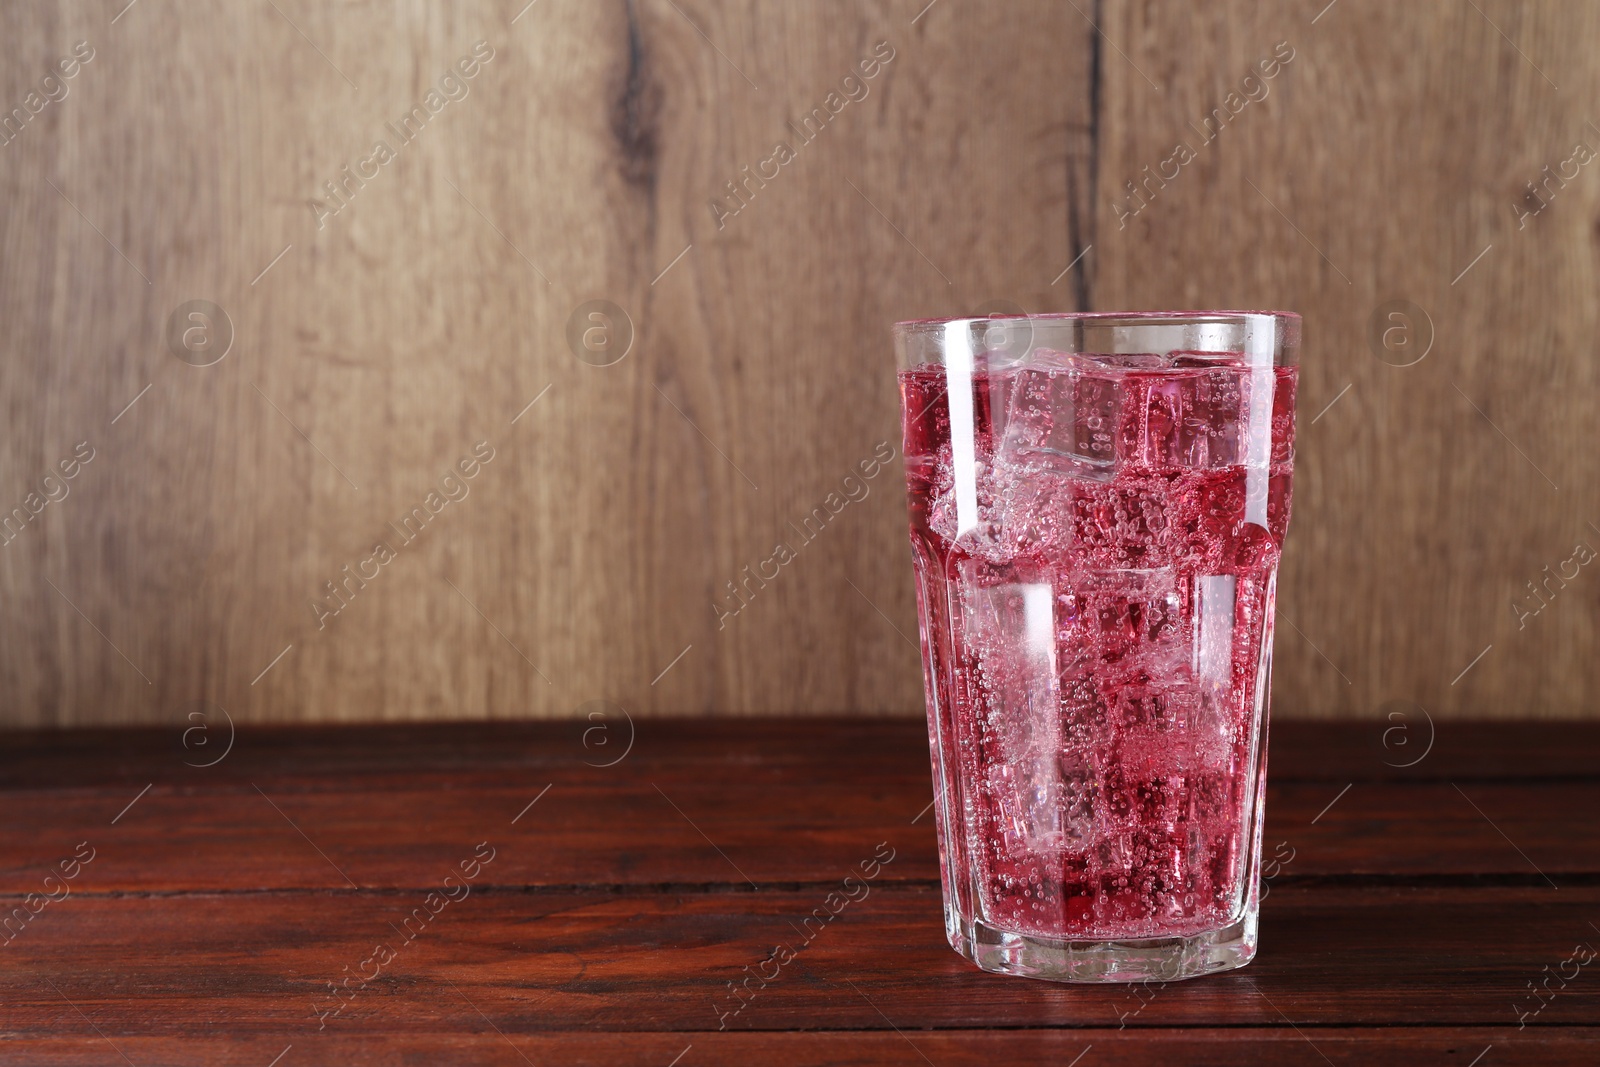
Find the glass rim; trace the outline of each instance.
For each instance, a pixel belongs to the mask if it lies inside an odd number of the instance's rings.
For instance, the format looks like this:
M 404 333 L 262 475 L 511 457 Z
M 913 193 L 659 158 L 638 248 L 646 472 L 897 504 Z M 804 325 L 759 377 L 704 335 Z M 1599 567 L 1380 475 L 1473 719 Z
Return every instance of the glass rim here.
M 950 325 L 963 323 L 971 325 L 1020 319 L 1068 323 L 1076 321 L 1136 325 L 1173 325 L 1219 323 L 1242 324 L 1252 318 L 1269 317 L 1284 325 L 1302 323 L 1301 314 L 1282 310 L 1260 309 L 1251 310 L 1219 309 L 1213 310 L 1051 312 L 920 318 L 897 321 L 891 326 L 894 332 L 904 334 L 941 330 Z

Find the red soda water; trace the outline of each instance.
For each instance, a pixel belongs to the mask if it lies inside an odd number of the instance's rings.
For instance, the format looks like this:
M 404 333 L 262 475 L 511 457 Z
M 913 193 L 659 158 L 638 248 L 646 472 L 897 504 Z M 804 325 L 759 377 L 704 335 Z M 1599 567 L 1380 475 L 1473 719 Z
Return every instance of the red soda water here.
M 1255 773 L 1269 677 L 1274 582 L 1289 511 L 1296 368 L 1257 368 L 1224 353 L 1097 357 L 1035 351 L 1024 365 L 952 375 L 936 364 L 901 372 L 905 449 L 922 642 L 936 751 L 946 785 L 940 834 L 947 903 L 1001 931 L 1076 942 L 1187 936 L 1222 927 L 1240 917 L 1254 872 L 1248 868 L 1261 784 Z M 952 427 L 951 391 L 971 389 L 971 403 L 961 398 Z

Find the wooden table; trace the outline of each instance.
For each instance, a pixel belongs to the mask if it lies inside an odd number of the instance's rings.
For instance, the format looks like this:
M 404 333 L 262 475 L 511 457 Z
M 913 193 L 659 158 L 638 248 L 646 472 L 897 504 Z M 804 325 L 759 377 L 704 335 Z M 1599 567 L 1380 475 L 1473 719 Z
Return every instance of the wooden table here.
M 910 720 L 624 721 L 271 730 L 228 729 L 4 735 L 0 892 L 12 917 L 0 962 L 0 1064 L 325 1064 L 369 1062 L 656 1065 L 866 1063 L 1238 1064 L 1244 1062 L 1475 1067 L 1600 1061 L 1600 965 L 1577 962 L 1600 943 L 1600 724 L 1443 724 L 1384 735 L 1386 724 L 1280 724 L 1273 731 L 1266 854 L 1274 859 L 1257 962 L 1240 972 L 1161 987 L 1075 987 L 979 974 L 943 939 L 924 725 Z M 825 925 L 800 923 L 874 861 L 876 876 Z M 780 943 L 800 951 L 782 968 L 770 961 Z

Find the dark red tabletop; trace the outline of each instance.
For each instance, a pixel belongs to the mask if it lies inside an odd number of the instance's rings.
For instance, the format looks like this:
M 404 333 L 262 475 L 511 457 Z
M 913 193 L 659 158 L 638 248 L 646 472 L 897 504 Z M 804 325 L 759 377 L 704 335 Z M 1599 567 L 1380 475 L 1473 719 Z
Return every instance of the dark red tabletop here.
M 1068 986 L 981 974 L 950 950 L 943 937 L 925 729 L 921 721 L 844 719 L 676 720 L 270 729 L 211 724 L 203 735 L 172 730 L 0 735 L 0 908 L 0 1064 L 242 1064 L 279 1067 L 329 1063 L 623 1064 L 692 1067 L 714 1064 L 1233 1064 L 1262 1062 L 1465 1067 L 1600 1062 L 1600 724 L 1515 723 L 1277 724 L 1271 737 L 1266 855 L 1270 879 L 1257 961 L 1239 972 L 1164 986 Z

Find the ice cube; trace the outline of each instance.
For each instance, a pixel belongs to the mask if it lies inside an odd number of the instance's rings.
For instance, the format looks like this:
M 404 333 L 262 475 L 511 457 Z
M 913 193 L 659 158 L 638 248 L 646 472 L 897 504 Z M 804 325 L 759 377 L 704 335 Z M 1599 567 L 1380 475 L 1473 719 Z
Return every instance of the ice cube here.
M 1171 360 L 1154 354 L 1091 355 L 1040 350 L 1014 372 L 994 464 L 996 534 L 1007 548 L 1047 555 L 1072 549 L 1111 567 L 1163 562 L 1152 557 L 1163 521 L 1163 486 L 1112 485 L 1124 462 L 1142 463 L 1148 393 L 1167 377 L 1150 372 L 1171 367 Z M 1175 399 L 1168 405 L 1175 412 L 1181 408 Z
M 1063 678 L 1090 675 L 1120 684 L 1141 674 L 1163 680 L 1192 678 L 1188 663 L 1190 655 L 1184 635 L 1184 601 L 1175 571 L 1166 567 L 1145 569 L 1086 569 L 1077 571 L 1057 591 L 1057 643 Z
M 995 497 L 996 487 L 992 461 L 983 453 L 967 464 L 972 498 L 966 509 L 973 514 L 962 516 L 962 491 L 955 473 L 951 445 L 941 446 L 931 485 L 932 496 L 929 508 L 929 525 L 935 533 L 967 554 L 995 563 L 1004 563 L 1011 554 L 1000 544 L 1000 528 L 996 519 Z
M 1152 681 L 1119 687 L 1115 695 L 1113 712 L 1122 728 L 1161 733 L 1185 730 L 1200 700 L 1200 693 L 1196 687 L 1185 684 L 1181 678 L 1174 680 L 1176 684 Z
M 1007 463 L 1089 479 L 1107 480 L 1116 472 L 1115 436 L 1119 414 L 1124 408 L 1123 383 L 1130 371 L 1165 365 L 1161 357 L 1150 355 L 1097 356 L 1036 349 L 1026 366 L 1016 370 L 999 453 Z
M 1193 379 L 1183 382 L 1184 413 L 1178 441 L 1179 456 L 1184 466 L 1213 468 L 1243 463 L 1246 455 L 1249 424 L 1247 408 L 1253 372 L 1238 368 L 1221 368 L 1196 372 Z
M 1058 845 L 1061 831 L 1058 758 L 1061 727 L 1058 699 L 1052 588 L 1048 582 L 1027 581 L 1015 568 L 997 567 L 980 560 L 965 560 L 958 564 L 963 572 L 964 601 L 961 622 L 967 654 L 976 661 L 984 708 L 978 725 L 979 743 L 992 760 L 989 784 L 1010 845 L 1036 850 Z
M 1184 468 L 1207 469 L 1236 465 L 1244 462 L 1249 431 L 1248 406 L 1252 373 L 1248 367 L 1227 365 L 1194 366 L 1198 361 L 1191 356 L 1164 374 L 1129 374 L 1124 385 L 1126 401 L 1119 442 L 1122 463 L 1139 468 L 1156 469 Z
M 1070 751 L 1085 751 L 1108 739 L 1110 735 L 1107 705 L 1090 667 L 1085 664 L 1078 669 L 1083 673 L 1065 674 L 1060 680 L 1060 701 L 1064 745 Z
M 1271 461 L 1275 468 L 1292 463 L 1294 452 L 1294 434 L 1295 424 L 1294 415 L 1297 378 L 1294 374 L 1276 375 L 1271 426 L 1272 453 Z
M 1254 462 L 1252 439 L 1265 424 L 1256 410 L 1282 409 L 1286 398 L 1270 396 L 1272 385 L 1238 353 L 1177 351 L 1170 354 L 1091 354 L 1036 350 L 1026 363 L 1013 371 L 1002 417 L 997 406 L 994 421 L 999 457 L 1004 463 L 1096 481 L 1108 480 L 1126 465 L 1142 469 L 1217 468 Z
M 1095 814 L 1101 789 L 1099 768 L 1105 765 L 1105 756 L 1093 749 L 1070 748 L 1059 757 L 1061 824 L 1062 835 L 1068 847 L 1080 849 L 1097 840 L 1100 830 Z
M 990 766 L 988 786 L 993 798 L 997 822 L 1007 851 L 1012 854 L 1045 852 L 1062 847 L 1064 838 L 1059 800 L 1060 783 L 1051 769 L 1031 760 L 1018 763 L 995 763 Z

